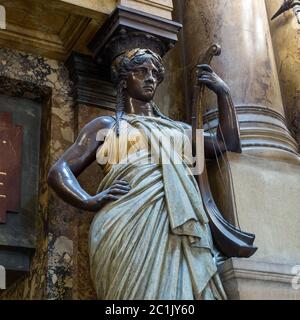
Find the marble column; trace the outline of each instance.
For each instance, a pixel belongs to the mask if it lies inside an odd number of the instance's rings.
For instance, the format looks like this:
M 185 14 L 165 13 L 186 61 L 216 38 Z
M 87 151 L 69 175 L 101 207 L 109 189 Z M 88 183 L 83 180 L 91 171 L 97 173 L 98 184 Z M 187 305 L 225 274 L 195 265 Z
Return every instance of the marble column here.
M 181 11 L 184 28 L 183 37 L 185 48 L 183 52 L 186 88 L 190 88 L 192 67 L 214 41 L 220 43 L 223 49 L 222 56 L 214 58 L 212 65 L 215 71 L 229 84 L 240 122 L 243 150 L 242 154 L 226 153 L 224 159 L 219 158 L 222 176 L 219 173 L 217 163 L 209 164 L 209 174 L 214 197 L 224 216 L 244 230 L 255 234 L 258 251 L 251 259 L 229 260 L 220 269 L 229 298 L 234 299 L 254 299 L 256 291 L 261 293 L 256 297 L 270 299 L 281 296 L 290 300 L 300 295 L 293 290 L 291 283 L 293 266 L 300 263 L 300 244 L 298 238 L 300 230 L 300 220 L 299 216 L 300 206 L 299 196 L 300 190 L 300 159 L 298 153 L 298 146 L 287 127 L 276 63 L 266 7 L 264 1 L 258 0 L 245 1 L 241 0 L 191 0 L 177 3 L 177 11 Z M 204 127 L 216 128 L 218 123 L 218 114 L 216 110 L 216 97 L 206 90 L 204 101 Z M 190 102 L 191 92 L 187 90 L 187 101 Z M 186 107 L 186 113 L 190 113 L 189 102 Z M 267 294 L 272 290 L 277 290 L 275 295 Z
M 232 90 L 232 96 L 239 114 L 243 139 L 243 147 L 249 149 L 264 146 L 285 150 L 296 153 L 297 145 L 290 135 L 285 124 L 285 116 L 278 77 L 271 36 L 269 28 L 268 19 L 264 1 L 256 0 L 249 1 L 237 0 L 224 1 L 220 0 L 201 0 L 203 1 L 189 0 L 182 4 L 185 44 L 186 42 L 186 57 L 187 73 L 196 64 L 198 59 L 213 42 L 219 43 L 222 47 L 222 53 L 221 57 L 214 58 L 212 65 L 217 73 L 227 82 Z M 207 91 L 204 97 L 204 105 L 209 110 L 205 119 L 215 128 L 217 115 L 214 111 L 216 106 L 216 99 L 214 95 Z
M 270 28 L 273 42 L 274 50 L 278 68 L 279 77 L 284 105 L 289 128 L 299 144 L 300 142 L 300 26 L 292 10 L 290 10 L 279 17 L 275 20 L 270 22 Z M 282 0 L 265 0 L 269 18 L 270 19 L 282 4 Z

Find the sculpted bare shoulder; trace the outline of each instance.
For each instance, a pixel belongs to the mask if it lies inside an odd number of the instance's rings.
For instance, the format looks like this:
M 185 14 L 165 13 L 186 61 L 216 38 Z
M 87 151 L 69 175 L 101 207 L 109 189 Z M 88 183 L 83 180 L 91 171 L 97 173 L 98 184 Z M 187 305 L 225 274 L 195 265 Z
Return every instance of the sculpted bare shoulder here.
M 83 127 L 80 132 L 73 145 L 71 145 L 49 171 L 48 182 L 53 186 L 53 176 L 58 172 L 62 170 L 65 163 L 67 163 L 73 173 L 78 174 L 82 172 L 91 162 L 95 160 L 95 154 L 97 149 L 105 139 L 105 130 L 112 128 L 115 122 L 114 118 L 109 116 L 103 116 L 95 119 L 90 122 Z M 99 138 L 98 133 L 103 131 L 102 137 Z
M 85 134 L 89 134 L 87 135 L 93 134 L 97 134 L 98 131 L 112 128 L 115 123 L 115 119 L 113 117 L 107 116 L 102 116 L 93 120 L 84 126 L 85 127 L 81 130 L 80 135 Z

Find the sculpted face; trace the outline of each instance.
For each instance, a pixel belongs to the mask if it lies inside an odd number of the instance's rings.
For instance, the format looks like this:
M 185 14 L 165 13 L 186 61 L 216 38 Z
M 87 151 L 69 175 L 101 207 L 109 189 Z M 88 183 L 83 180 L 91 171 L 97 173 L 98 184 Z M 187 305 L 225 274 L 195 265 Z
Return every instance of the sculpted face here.
M 146 102 L 150 102 L 153 98 L 157 87 L 159 83 L 159 72 L 157 68 L 150 59 L 146 60 L 142 65 L 137 65 L 134 69 L 129 72 L 128 77 L 126 83 L 126 89 L 129 96 L 136 99 Z

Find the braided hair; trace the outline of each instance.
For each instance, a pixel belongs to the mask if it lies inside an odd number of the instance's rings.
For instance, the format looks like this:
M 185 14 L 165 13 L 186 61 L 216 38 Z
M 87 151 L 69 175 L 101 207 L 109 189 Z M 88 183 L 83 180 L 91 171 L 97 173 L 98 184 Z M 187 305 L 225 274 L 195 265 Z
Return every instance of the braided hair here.
M 118 137 L 120 133 L 120 121 L 122 117 L 125 113 L 125 86 L 129 71 L 131 71 L 137 66 L 142 64 L 149 59 L 157 67 L 158 71 L 158 81 L 159 83 L 163 82 L 165 70 L 161 62 L 161 58 L 150 50 L 145 50 L 137 49 L 134 54 L 130 58 L 127 54 L 123 54 L 117 57 L 112 65 L 112 80 L 115 84 L 117 88 L 117 94 L 116 117 L 116 133 Z M 158 106 L 151 100 L 151 105 L 153 109 L 155 115 L 162 118 L 166 120 L 171 120 L 163 114 L 162 114 Z

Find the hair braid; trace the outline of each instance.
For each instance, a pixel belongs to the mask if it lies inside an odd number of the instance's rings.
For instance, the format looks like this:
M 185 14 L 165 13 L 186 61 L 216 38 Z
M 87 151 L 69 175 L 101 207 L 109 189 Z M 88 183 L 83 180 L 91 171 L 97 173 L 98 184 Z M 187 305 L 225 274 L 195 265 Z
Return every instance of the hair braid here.
M 117 89 L 117 96 L 116 115 L 116 134 L 119 138 L 120 132 L 120 121 L 124 113 L 125 107 L 125 102 L 124 85 L 124 81 L 120 81 L 118 84 Z

